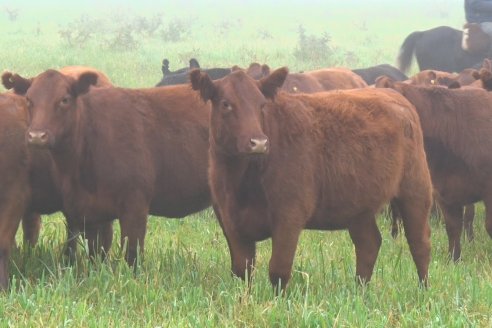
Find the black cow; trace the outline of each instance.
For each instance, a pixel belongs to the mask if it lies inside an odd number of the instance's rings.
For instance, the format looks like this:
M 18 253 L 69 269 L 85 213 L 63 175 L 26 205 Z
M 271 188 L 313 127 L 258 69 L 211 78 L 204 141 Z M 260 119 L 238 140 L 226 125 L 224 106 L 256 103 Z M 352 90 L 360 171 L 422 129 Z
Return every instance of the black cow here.
M 358 69 L 353 69 L 352 71 L 362 77 L 368 85 L 374 84 L 376 79 L 380 76 L 384 75 L 388 76 L 392 78 L 392 80 L 399 81 L 403 81 L 409 78 L 401 71 L 397 68 L 388 64 L 383 64 L 370 67 Z

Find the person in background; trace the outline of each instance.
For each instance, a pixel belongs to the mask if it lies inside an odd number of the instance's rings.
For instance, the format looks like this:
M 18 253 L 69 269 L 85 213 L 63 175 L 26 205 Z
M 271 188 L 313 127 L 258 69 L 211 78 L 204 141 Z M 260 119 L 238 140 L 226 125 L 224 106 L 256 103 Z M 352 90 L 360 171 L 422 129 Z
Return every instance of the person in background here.
M 465 0 L 465 18 L 468 23 L 479 23 L 483 31 L 492 37 L 492 0 Z
M 492 44 L 492 0 L 465 0 L 464 4 L 466 23 L 464 27 L 462 44 L 462 48 L 472 53 L 479 53 L 490 52 Z M 475 25 L 475 24 L 479 24 L 479 28 Z

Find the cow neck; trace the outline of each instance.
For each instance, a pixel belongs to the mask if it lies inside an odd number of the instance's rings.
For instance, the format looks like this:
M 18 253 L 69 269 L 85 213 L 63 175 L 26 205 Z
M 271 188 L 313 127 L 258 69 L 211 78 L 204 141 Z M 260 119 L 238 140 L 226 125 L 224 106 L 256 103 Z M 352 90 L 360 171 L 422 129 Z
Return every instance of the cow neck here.
M 211 164 L 219 171 L 216 172 L 226 178 L 221 180 L 226 181 L 227 184 L 231 184 L 236 193 L 247 187 L 248 189 L 260 187 L 258 184 L 260 181 L 267 164 L 269 155 L 237 155 L 229 154 L 220 149 L 216 148 L 216 145 L 211 144 L 210 151 Z
M 51 152 L 59 170 L 62 174 L 70 176 L 73 178 L 80 176 L 75 172 L 80 171 L 81 161 L 85 156 L 84 152 L 87 147 L 87 139 L 84 133 L 88 120 L 88 112 L 81 101 L 78 99 L 76 116 L 73 130 L 67 135 L 64 142 L 57 147 L 55 151 Z

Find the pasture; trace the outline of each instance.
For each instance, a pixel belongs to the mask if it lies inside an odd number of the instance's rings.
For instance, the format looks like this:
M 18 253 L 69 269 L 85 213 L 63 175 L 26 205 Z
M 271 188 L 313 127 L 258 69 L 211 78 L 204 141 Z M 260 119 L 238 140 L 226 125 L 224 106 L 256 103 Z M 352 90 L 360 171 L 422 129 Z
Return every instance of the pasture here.
M 429 290 L 420 289 L 414 264 L 403 234 L 393 241 L 390 235 L 390 222 L 385 214 L 378 221 L 383 240 L 371 283 L 360 288 L 355 280 L 355 257 L 352 243 L 347 232 L 303 231 L 294 262 L 293 275 L 285 297 L 275 297 L 268 279 L 268 267 L 271 245 L 269 240 L 258 244 L 257 267 L 251 287 L 230 275 L 230 259 L 226 241 L 213 213 L 210 209 L 181 220 L 169 220 L 151 217 L 148 226 L 144 259 L 135 276 L 126 264 L 118 247 L 119 231 L 116 224 L 115 240 L 107 261 L 89 261 L 82 246 L 76 263 L 69 265 L 62 256 L 66 235 L 62 214 L 44 217 L 40 240 L 36 248 L 22 248 L 22 232 L 16 236 L 20 248 L 13 252 L 10 268 L 11 289 L 0 296 L 0 326 L 126 327 L 200 327 L 204 326 L 279 327 L 492 327 L 492 265 L 491 241 L 483 226 L 484 214 L 483 206 L 478 206 L 475 222 L 476 239 L 471 243 L 463 242 L 462 262 L 455 264 L 448 262 L 447 239 L 443 224 L 434 218 L 432 224 L 432 258 L 429 270 Z M 286 65 L 293 71 L 333 66 L 356 68 L 385 63 L 394 64 L 400 44 L 410 32 L 443 25 L 459 28 L 464 20 L 462 1 L 422 0 L 400 2 L 349 0 L 342 3 L 316 1 L 236 1 L 225 3 L 218 1 L 157 2 L 148 0 L 125 4 L 115 0 L 91 1 L 74 5 L 53 0 L 40 2 L 21 0 L 14 2 L 0 2 L 1 49 L 1 67 L 28 77 L 45 70 L 70 65 L 86 65 L 100 69 L 110 77 L 115 85 L 129 87 L 151 87 L 161 79 L 160 65 L 164 56 L 170 60 L 172 70 L 186 66 L 189 58 L 196 57 L 203 67 L 229 67 L 235 64 L 245 67 L 254 61 L 276 67 Z M 10 19 L 6 10 L 18 10 L 18 16 Z

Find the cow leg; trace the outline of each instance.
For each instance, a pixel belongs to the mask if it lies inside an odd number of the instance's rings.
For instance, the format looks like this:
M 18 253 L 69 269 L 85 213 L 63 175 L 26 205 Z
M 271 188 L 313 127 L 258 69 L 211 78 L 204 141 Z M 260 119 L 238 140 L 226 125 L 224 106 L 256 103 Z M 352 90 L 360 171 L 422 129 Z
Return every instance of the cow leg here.
M 381 243 L 382 242 L 380 233 L 376 223 L 374 215 L 370 215 L 356 219 L 354 219 L 348 230 L 355 247 L 356 259 L 356 276 L 361 283 L 366 283 L 370 281 Z
M 248 280 L 248 285 L 251 281 L 255 263 L 256 247 L 255 241 L 247 240 L 240 236 L 237 232 L 234 227 L 229 224 L 226 224 L 223 219 L 219 208 L 215 203 L 213 207 L 220 225 L 222 229 L 229 248 L 231 260 L 231 270 L 234 275 L 244 280 Z
M 443 213 L 448 239 L 449 244 L 448 249 L 449 254 L 455 262 L 459 260 L 461 256 L 461 244 L 460 239 L 463 228 L 463 206 L 457 205 L 451 205 L 445 204 L 441 202 L 440 207 Z
M 9 280 L 9 262 L 12 245 L 15 245 L 15 236 L 17 231 L 24 211 L 25 199 L 21 199 L 21 197 L 15 199 L 10 197 L 10 199 L 4 199 L 5 203 L 0 205 L 0 290 L 5 290 L 8 288 Z M 15 189 L 13 190 L 9 190 L 12 196 L 25 195 L 25 192 L 19 191 L 19 189 Z
M 148 217 L 148 207 L 144 208 L 137 204 L 144 204 L 148 205 L 144 200 L 144 198 L 138 198 L 131 201 L 128 203 L 137 205 L 126 210 L 122 216 L 120 216 L 121 238 L 121 245 L 122 249 L 126 247 L 125 257 L 128 265 L 137 268 L 137 258 L 138 254 L 142 255 L 144 251 L 144 243 Z
M 272 236 L 272 254 L 269 267 L 269 278 L 276 291 L 285 289 L 290 279 L 294 259 L 299 237 L 302 230 L 292 225 L 281 225 L 280 227 L 276 228 Z
M 486 230 L 491 238 L 492 238 L 492 198 L 491 200 L 487 199 L 484 199 L 485 206 L 486 210 L 486 215 L 485 224 Z
M 26 213 L 22 219 L 23 237 L 24 245 L 35 246 L 38 240 L 40 232 L 41 220 L 41 216 L 37 213 L 29 212 L 31 213 Z
M 428 270 L 430 259 L 431 246 L 430 239 L 430 233 L 429 216 L 431 204 L 430 199 L 424 200 L 423 195 L 419 195 L 415 198 L 410 198 L 400 199 L 400 206 L 405 234 L 413 260 L 416 266 L 420 283 L 424 286 L 427 286 L 428 276 Z
M 75 223 L 75 221 L 71 220 L 67 214 L 64 214 L 67 220 L 66 223 L 66 228 L 67 236 L 66 247 L 64 253 L 65 257 L 68 259 L 69 263 L 73 263 L 76 259 L 76 254 L 78 238 L 81 230 L 78 224 Z
M 11 250 L 12 245 L 15 243 L 15 235 L 19 225 L 20 221 L 21 213 L 16 213 L 18 217 L 4 213 L 0 213 L 0 217 L 4 221 L 0 223 L 0 290 L 4 290 L 8 288 L 9 280 L 9 262 Z
M 256 245 L 255 241 L 246 240 L 234 234 L 229 234 L 225 236 L 228 241 L 230 252 L 232 268 L 231 269 L 233 274 L 243 280 L 247 279 L 248 285 L 251 281 L 252 275 L 254 268 L 255 263 Z
M 113 234 L 112 223 L 111 221 L 108 222 L 100 222 L 87 224 L 85 228 L 85 235 L 88 241 L 89 254 L 92 259 L 99 255 L 103 260 L 108 253 L 112 243 Z
M 470 205 L 465 206 L 463 218 L 464 224 L 465 234 L 468 240 L 471 241 L 474 239 L 473 223 L 475 214 L 475 208 L 474 204 L 470 204 Z

